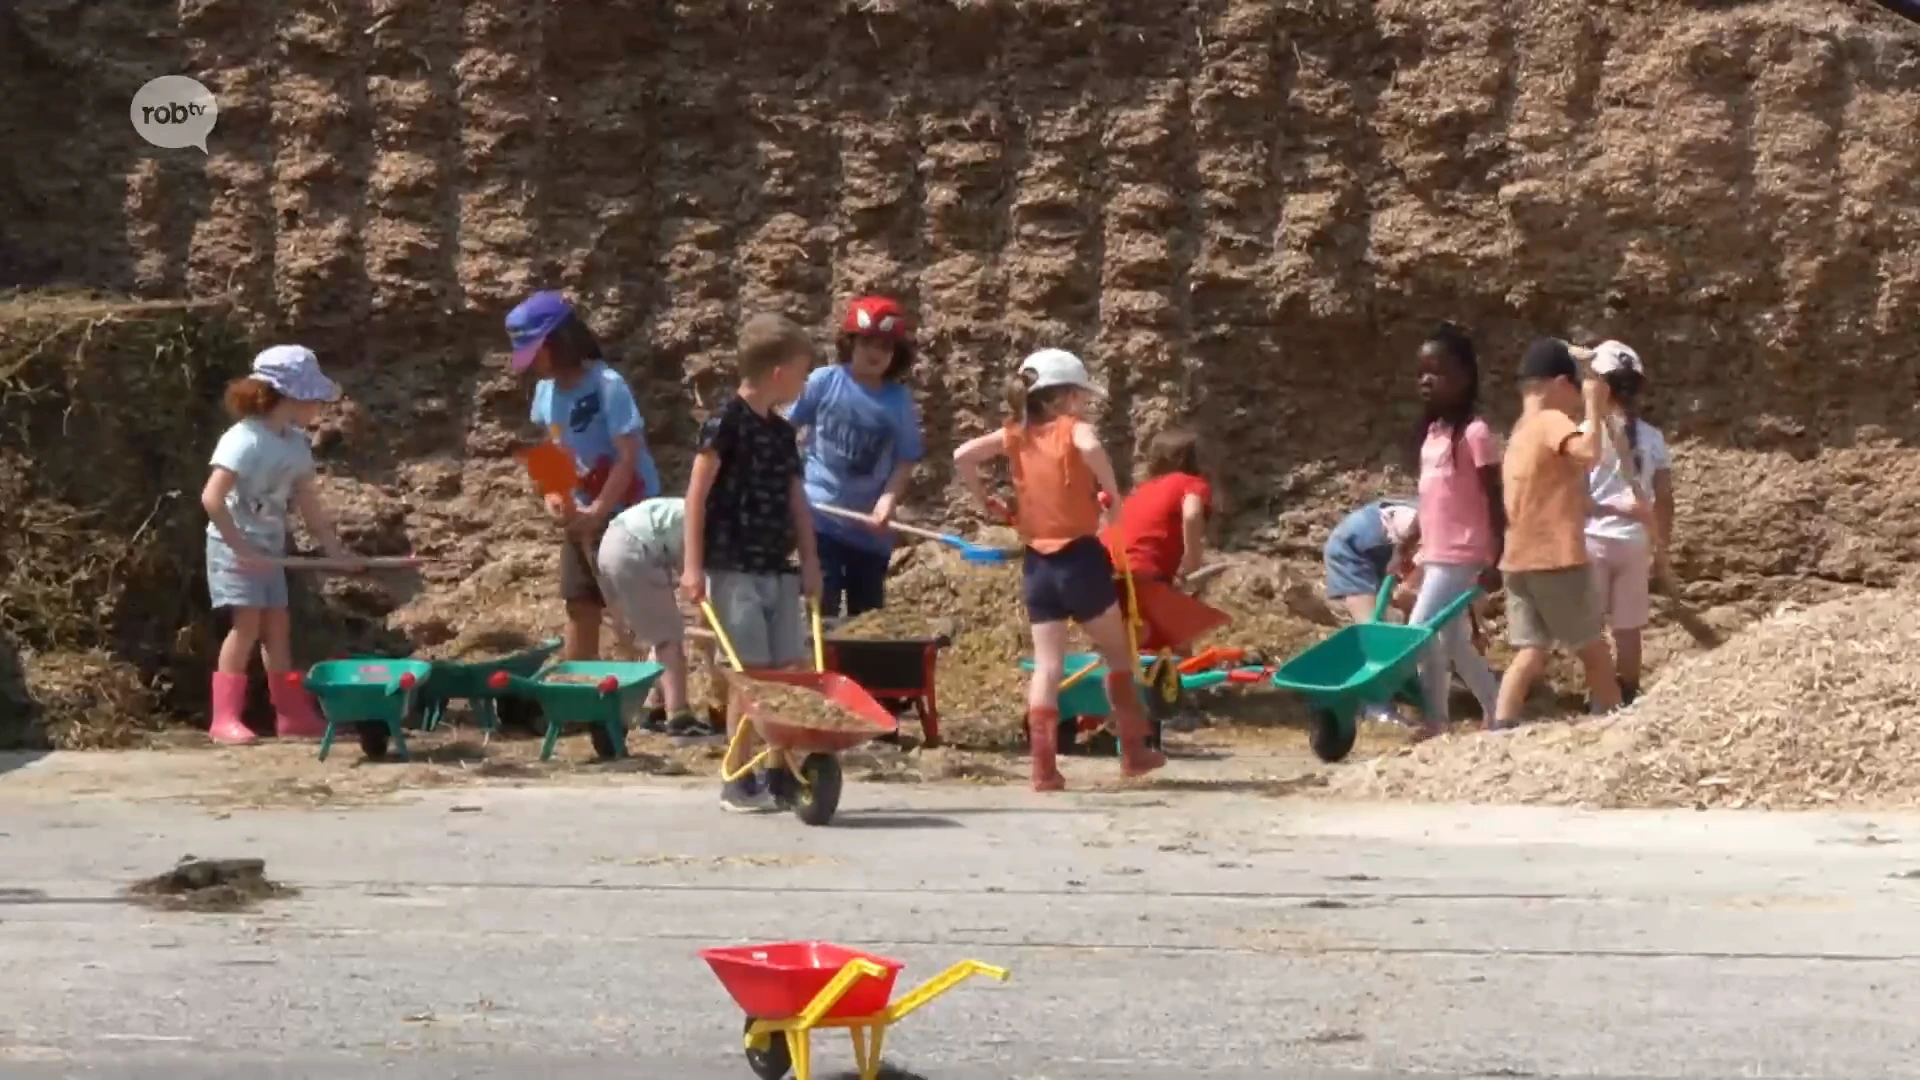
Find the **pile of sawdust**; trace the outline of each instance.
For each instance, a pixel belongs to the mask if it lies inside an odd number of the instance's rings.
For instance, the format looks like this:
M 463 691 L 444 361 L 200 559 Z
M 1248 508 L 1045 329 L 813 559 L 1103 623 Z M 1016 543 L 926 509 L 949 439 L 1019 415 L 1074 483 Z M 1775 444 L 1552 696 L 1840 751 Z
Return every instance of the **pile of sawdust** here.
M 1908 662 L 1920 647 L 1920 627 L 1912 618 L 1920 589 L 1905 587 L 1811 607 L 1787 606 L 1720 648 L 1679 662 L 1634 706 L 1613 717 L 1576 723 L 1545 723 L 1498 735 L 1466 734 L 1440 739 L 1340 775 L 1333 786 L 1344 794 L 1452 801 L 1571 804 L 1605 807 L 1740 807 L 1789 808 L 1835 805 L 1910 805 L 1920 800 L 1920 673 Z
M 876 737 L 884 733 L 875 725 L 858 715 L 840 706 L 822 694 L 768 681 L 754 681 L 747 684 L 745 691 L 753 704 L 755 715 L 774 719 L 792 726 L 830 731 L 871 731 Z
M 148 677 L 134 666 L 102 650 L 33 653 L 21 658 L 27 695 L 39 711 L 45 740 L 57 749 L 78 750 L 127 747 L 162 728 L 164 720 Z
M 128 891 L 129 897 L 141 903 L 164 910 L 202 912 L 230 912 L 251 910 L 264 900 L 298 896 L 298 890 L 268 879 L 264 872 L 264 861 L 259 859 L 197 859 L 187 855 L 170 871 L 134 884 Z
M 521 629 L 481 624 L 471 625 L 450 641 L 422 652 L 430 658 L 464 662 L 477 662 L 504 657 L 536 648 L 541 644 L 541 640 Z
M 0 699 L 30 699 L 37 728 L 6 731 L 8 741 L 47 742 L 49 731 L 64 746 L 123 745 L 150 726 L 156 706 L 195 712 L 205 695 L 209 612 L 202 576 L 204 514 L 193 495 L 205 481 L 206 454 L 224 424 L 217 405 L 227 377 L 246 369 L 247 350 L 219 305 L 119 301 L 64 294 L 31 294 L 0 299 L 0 568 L 0 627 L 25 655 L 24 687 L 0 688 Z M 153 692 L 172 691 L 163 704 Z

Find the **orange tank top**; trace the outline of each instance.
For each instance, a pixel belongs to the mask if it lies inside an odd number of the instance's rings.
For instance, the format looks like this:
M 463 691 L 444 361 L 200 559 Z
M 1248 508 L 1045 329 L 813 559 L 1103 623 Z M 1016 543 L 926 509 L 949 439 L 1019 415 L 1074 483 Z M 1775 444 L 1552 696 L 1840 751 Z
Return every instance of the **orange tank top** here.
M 1013 425 L 1003 429 L 1016 497 L 1016 525 L 1025 545 L 1042 554 L 1056 553 L 1076 540 L 1097 535 L 1100 521 L 1096 479 L 1072 440 L 1076 421 L 1071 417 L 1061 417 L 1023 430 Z

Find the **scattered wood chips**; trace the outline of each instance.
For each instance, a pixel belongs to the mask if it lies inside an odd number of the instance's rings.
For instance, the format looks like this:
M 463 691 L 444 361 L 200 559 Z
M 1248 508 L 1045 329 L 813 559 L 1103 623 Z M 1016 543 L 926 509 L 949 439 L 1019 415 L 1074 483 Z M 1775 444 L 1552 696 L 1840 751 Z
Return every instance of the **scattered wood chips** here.
M 1920 625 L 1914 618 L 1920 590 L 1904 588 L 1811 607 L 1786 606 L 1718 649 L 1677 662 L 1633 707 L 1607 719 L 1539 724 L 1504 734 L 1454 734 L 1337 774 L 1332 787 L 1342 794 L 1441 801 L 1571 804 L 1608 808 L 1800 808 L 1839 805 L 1912 805 L 1920 801 L 1920 666 Z

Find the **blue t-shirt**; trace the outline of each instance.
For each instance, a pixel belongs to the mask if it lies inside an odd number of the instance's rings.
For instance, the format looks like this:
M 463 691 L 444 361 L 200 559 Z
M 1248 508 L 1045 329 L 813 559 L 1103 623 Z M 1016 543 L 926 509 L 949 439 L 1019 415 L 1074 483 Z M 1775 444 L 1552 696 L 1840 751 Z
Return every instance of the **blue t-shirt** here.
M 637 435 L 641 440 L 636 462 L 636 475 L 642 490 L 633 498 L 621 498 L 612 508 L 615 514 L 642 498 L 659 495 L 661 488 L 656 465 L 646 445 L 644 424 L 632 394 L 624 379 L 605 363 L 593 362 L 584 370 L 583 377 L 571 388 L 562 390 L 552 378 L 538 381 L 533 397 L 531 420 L 546 430 L 557 425 L 560 441 L 572 454 L 582 482 L 575 490 L 576 502 L 583 507 L 590 505 L 615 461 L 614 438 L 624 435 Z
M 864 513 L 872 511 L 897 463 L 918 461 L 925 455 L 919 417 L 910 389 L 891 380 L 872 390 L 860 384 L 842 363 L 815 369 L 788 417 L 795 427 L 808 429 L 805 452 L 804 483 L 809 502 Z M 834 516 L 815 513 L 816 529 L 844 542 L 883 552 L 891 547 L 891 538 Z

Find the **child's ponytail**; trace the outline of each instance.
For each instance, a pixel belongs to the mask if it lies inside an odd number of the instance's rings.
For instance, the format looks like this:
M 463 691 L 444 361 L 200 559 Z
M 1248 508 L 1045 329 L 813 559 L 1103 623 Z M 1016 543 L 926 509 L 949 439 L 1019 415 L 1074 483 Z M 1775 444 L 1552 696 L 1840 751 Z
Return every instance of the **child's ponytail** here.
M 1008 424 L 1015 427 L 1023 427 L 1031 421 L 1030 410 L 1033 404 L 1030 399 L 1032 375 L 1025 371 L 1016 371 L 1005 380 L 1003 392 L 1008 411 Z
M 223 394 L 223 404 L 230 415 L 236 420 L 267 415 L 283 400 L 281 393 L 262 379 L 250 376 L 243 376 L 230 381 Z

